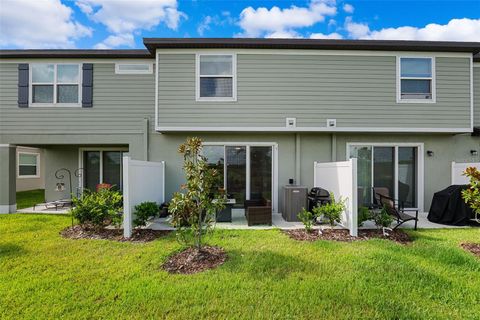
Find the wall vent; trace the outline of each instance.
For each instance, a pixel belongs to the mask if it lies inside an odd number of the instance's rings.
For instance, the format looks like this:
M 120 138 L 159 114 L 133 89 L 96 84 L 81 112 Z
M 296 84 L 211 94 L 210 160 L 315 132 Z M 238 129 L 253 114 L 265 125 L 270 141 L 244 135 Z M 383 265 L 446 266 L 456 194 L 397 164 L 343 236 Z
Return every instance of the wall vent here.
M 327 127 L 332 128 L 336 127 L 336 119 L 327 119 Z
M 296 126 L 296 118 L 286 118 L 286 127 L 289 128 L 295 128 Z

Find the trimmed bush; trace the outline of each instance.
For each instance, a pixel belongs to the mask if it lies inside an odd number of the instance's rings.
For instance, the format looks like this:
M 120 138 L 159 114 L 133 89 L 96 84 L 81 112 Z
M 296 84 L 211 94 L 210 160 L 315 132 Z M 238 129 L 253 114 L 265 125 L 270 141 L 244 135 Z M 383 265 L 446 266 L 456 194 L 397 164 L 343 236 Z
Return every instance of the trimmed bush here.
M 70 211 L 71 215 L 81 224 L 90 224 L 97 227 L 103 227 L 110 224 L 120 225 L 121 221 L 121 215 L 119 215 L 123 207 L 123 196 L 119 191 L 113 190 L 110 188 L 102 188 L 96 193 L 86 189 L 80 197 L 73 197 L 72 201 L 73 207 Z
M 157 203 L 155 202 L 142 202 L 134 207 L 135 211 L 134 212 L 135 218 L 133 221 L 135 227 L 144 226 L 146 225 L 147 220 L 151 218 L 151 217 L 155 217 L 159 215 L 159 207 Z

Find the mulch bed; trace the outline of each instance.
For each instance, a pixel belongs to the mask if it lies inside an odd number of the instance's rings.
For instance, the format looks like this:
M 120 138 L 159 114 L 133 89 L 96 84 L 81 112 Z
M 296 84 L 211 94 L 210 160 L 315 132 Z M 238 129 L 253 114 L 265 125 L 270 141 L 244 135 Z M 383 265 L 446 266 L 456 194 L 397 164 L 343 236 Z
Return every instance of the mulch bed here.
M 478 257 L 480 257 L 480 244 L 478 243 L 462 243 L 461 246 L 464 249 L 470 252 Z
M 77 225 L 67 228 L 59 233 L 65 238 L 74 239 L 97 239 L 112 240 L 122 242 L 149 242 L 169 234 L 172 231 L 164 230 L 136 229 L 132 231 L 132 238 L 123 238 L 123 229 L 115 229 L 95 228 L 86 226 Z
M 353 237 L 350 235 L 348 230 L 340 229 L 323 229 L 321 235 L 318 230 L 314 230 L 310 233 L 308 233 L 303 229 L 296 229 L 294 230 L 283 230 L 284 233 L 294 240 L 303 241 L 329 240 L 346 242 L 361 241 L 371 239 L 385 239 L 404 244 L 410 243 L 412 240 L 408 234 L 401 230 L 396 230 L 390 231 L 388 237 L 384 236 L 381 230 L 358 230 L 358 237 Z
M 192 274 L 215 268 L 223 264 L 227 260 L 227 255 L 223 248 L 212 246 L 204 246 L 199 252 L 196 248 L 190 247 L 173 255 L 163 264 L 162 268 L 170 273 L 179 274 Z

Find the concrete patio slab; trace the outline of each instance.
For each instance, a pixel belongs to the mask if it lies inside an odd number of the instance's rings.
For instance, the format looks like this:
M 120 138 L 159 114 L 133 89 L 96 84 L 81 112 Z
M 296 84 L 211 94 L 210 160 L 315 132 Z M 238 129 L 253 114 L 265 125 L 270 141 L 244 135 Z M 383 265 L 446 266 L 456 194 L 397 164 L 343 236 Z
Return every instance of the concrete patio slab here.
M 226 222 L 216 223 L 216 228 L 223 229 L 247 229 L 252 230 L 273 229 L 277 228 L 282 229 L 300 229 L 305 228 L 301 222 L 289 222 L 284 220 L 281 214 L 277 213 L 272 213 L 272 226 L 264 225 L 248 226 L 243 209 L 232 209 L 232 222 Z M 422 229 L 453 228 L 470 228 L 467 226 L 452 226 L 433 223 L 427 220 L 428 213 L 424 212 L 419 214 L 419 219 L 417 228 Z M 156 230 L 174 230 L 170 223 L 168 218 L 160 218 L 152 221 L 147 227 Z M 361 229 L 375 229 L 376 227 L 372 221 L 367 221 Z M 400 228 L 409 229 L 414 229 L 414 222 L 410 221 L 403 224 Z M 324 228 L 329 228 L 328 225 L 323 224 L 314 226 L 315 229 Z

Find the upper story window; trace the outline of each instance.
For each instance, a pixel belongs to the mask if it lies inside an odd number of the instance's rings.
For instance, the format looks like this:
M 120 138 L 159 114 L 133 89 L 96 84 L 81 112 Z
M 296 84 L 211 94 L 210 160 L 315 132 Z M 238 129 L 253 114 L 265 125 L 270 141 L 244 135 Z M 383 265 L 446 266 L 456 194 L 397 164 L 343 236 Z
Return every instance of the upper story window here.
M 150 63 L 117 63 L 115 66 L 115 73 L 118 74 L 152 74 L 153 72 L 153 65 Z
M 236 60 L 235 55 L 219 54 L 201 54 L 197 56 L 197 101 L 236 101 Z
M 412 102 L 416 103 L 427 102 L 435 102 L 435 63 L 433 58 L 401 57 L 399 60 L 398 74 L 399 78 L 398 83 L 397 102 Z
M 30 99 L 31 106 L 53 106 L 57 105 L 74 106 L 80 106 L 80 64 L 60 64 L 43 63 L 39 64 L 31 64 Z
M 18 152 L 18 177 L 23 178 L 35 178 L 39 177 L 39 160 L 40 156 L 38 153 L 22 152 Z

